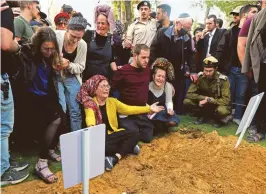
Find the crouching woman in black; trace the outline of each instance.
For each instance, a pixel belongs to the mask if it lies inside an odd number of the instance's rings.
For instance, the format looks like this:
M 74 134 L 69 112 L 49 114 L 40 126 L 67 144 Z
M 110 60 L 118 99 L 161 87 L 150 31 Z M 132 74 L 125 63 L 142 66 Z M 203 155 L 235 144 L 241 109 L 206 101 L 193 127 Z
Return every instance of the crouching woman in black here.
M 59 67 L 59 49 L 54 31 L 50 27 L 39 28 L 36 34 L 32 38 L 32 44 L 23 46 L 20 53 L 20 58 L 22 62 L 22 68 L 20 72 L 20 76 L 24 103 L 24 108 L 25 113 L 23 117 L 25 127 L 32 128 L 40 137 L 40 153 L 38 161 L 35 167 L 35 170 L 39 177 L 49 184 L 57 181 L 57 177 L 52 173 L 48 167 L 48 159 L 51 159 L 57 162 L 61 162 L 61 157 L 55 153 L 53 149 L 55 146 L 53 143 L 59 127 L 63 113 L 59 102 L 56 90 L 57 85 L 54 81 L 54 72 L 55 68 Z

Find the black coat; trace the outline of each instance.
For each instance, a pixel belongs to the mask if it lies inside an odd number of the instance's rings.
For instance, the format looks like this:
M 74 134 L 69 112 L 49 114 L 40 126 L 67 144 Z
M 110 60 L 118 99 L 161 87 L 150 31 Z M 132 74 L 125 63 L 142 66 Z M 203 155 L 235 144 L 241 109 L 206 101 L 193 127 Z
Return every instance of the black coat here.
M 233 50 L 235 49 L 236 51 L 237 47 L 237 42 L 238 36 L 232 31 L 237 30 L 238 26 L 234 26 L 226 31 L 223 35 L 217 47 L 216 52 L 213 56 L 217 58 L 219 71 L 223 73 L 224 74 L 228 74 L 231 68 L 232 64 L 233 57 L 234 53 Z
M 156 59 L 157 58 L 162 57 L 168 59 L 173 65 L 175 70 L 175 74 L 179 74 L 181 70 L 181 66 L 185 63 L 190 67 L 190 72 L 195 72 L 195 70 L 193 60 L 193 56 L 194 54 L 192 48 L 192 42 L 191 37 L 182 30 L 179 33 L 183 35 L 182 38 L 175 43 L 171 34 L 173 30 L 173 26 L 169 26 L 171 27 L 163 28 L 159 29 L 156 34 L 154 38 L 150 47 L 150 62 L 148 63 L 152 64 Z M 173 52 L 172 48 L 173 44 L 177 44 L 176 46 L 180 52 Z M 175 75 L 177 79 L 177 77 L 179 75 Z
M 217 48 L 218 45 L 222 37 L 226 30 L 227 29 L 219 29 L 217 28 L 212 39 L 210 48 L 209 53 L 210 55 L 215 56 Z M 209 34 L 208 34 L 204 36 L 204 39 L 200 39 L 197 44 L 196 47 L 197 47 L 197 51 L 202 53 L 201 54 L 200 59 L 202 62 L 203 64 L 203 60 L 206 58 L 208 47 Z

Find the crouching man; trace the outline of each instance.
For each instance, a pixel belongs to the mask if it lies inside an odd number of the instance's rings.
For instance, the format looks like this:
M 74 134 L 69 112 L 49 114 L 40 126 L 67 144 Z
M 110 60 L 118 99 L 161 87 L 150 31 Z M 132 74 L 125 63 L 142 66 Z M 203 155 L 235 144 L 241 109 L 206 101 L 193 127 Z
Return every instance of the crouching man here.
M 212 125 L 215 127 L 219 127 L 223 124 L 226 124 L 230 119 L 231 108 L 230 107 L 230 84 L 228 78 L 224 75 L 217 71 L 217 64 L 218 60 L 212 56 L 204 59 L 204 67 L 203 72 L 200 72 L 197 84 L 193 83 L 191 84 L 187 93 L 186 99 L 184 100 L 184 104 L 187 111 L 195 113 L 198 118 L 195 124 L 201 124 L 205 122 L 207 118 L 212 118 L 216 122 Z

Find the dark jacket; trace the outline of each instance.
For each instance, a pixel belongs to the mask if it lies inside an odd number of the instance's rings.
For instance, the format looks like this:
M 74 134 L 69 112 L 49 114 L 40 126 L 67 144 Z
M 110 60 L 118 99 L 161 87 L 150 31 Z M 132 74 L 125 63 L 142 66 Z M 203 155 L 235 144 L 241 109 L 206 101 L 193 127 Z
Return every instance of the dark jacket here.
M 19 54 L 20 60 L 20 73 L 19 78 L 18 78 L 22 85 L 21 85 L 24 91 L 25 90 L 26 91 L 30 85 L 33 81 L 33 80 L 36 75 L 38 65 L 41 63 L 40 59 L 33 51 L 32 45 L 28 44 L 29 45 L 23 45 L 23 46 Z M 54 80 L 55 74 L 53 70 L 48 81 L 48 95 L 52 98 L 53 98 L 57 101 L 58 101 L 57 88 L 58 88 L 57 83 L 55 78 Z
M 227 29 L 219 29 L 217 28 L 211 42 L 210 50 L 209 51 L 210 55 L 215 56 L 215 55 L 219 42 L 226 30 Z M 197 44 L 196 48 L 198 52 L 201 52 L 200 60 L 201 60 L 203 64 L 203 61 L 206 57 L 208 48 L 208 44 L 209 36 L 208 38 L 209 34 L 205 35 L 204 39 L 200 39 Z
M 219 71 L 225 74 L 228 74 L 232 66 L 233 57 L 234 53 L 234 48 L 236 51 L 237 47 L 237 44 L 238 36 L 235 32 L 234 34 L 233 31 L 236 31 L 238 27 L 237 25 L 227 30 L 223 35 L 217 47 L 216 53 L 213 55 L 218 61 L 218 65 Z M 235 44 L 236 42 L 236 46 Z
M 250 26 L 249 33 L 246 46 L 244 63 L 242 67 L 242 73 L 246 73 L 249 72 L 251 67 L 252 67 L 253 72 L 255 81 L 258 82 L 260 73 L 260 67 L 261 63 L 266 57 L 266 50 L 263 44 L 262 33 L 263 32 L 264 32 L 263 28 L 264 28 L 266 24 L 266 19 L 265 21 L 266 15 L 266 9 L 263 9 L 256 15 L 252 21 Z
M 181 67 L 185 62 L 190 68 L 191 73 L 197 71 L 193 67 L 193 58 L 192 41 L 190 36 L 183 30 L 180 31 L 180 34 L 182 34 L 177 41 L 181 48 L 182 47 L 183 47 L 183 51 L 181 55 L 182 57 L 175 55 L 173 55 L 173 51 L 171 51 L 172 46 L 170 45 L 175 44 L 173 38 L 172 33 L 174 29 L 174 26 L 169 26 L 171 27 L 163 28 L 159 29 L 156 34 L 152 42 L 150 49 L 150 62 L 148 63 L 152 64 L 156 59 L 157 58 L 162 57 L 168 59 L 173 65 L 175 69 L 175 72 L 180 71 Z M 176 77 L 178 76 L 177 74 Z

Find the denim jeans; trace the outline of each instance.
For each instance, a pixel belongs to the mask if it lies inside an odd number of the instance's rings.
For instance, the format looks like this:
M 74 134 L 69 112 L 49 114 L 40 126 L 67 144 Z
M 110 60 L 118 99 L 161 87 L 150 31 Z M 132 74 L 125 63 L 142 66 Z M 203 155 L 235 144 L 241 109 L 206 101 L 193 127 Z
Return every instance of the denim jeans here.
M 230 71 L 228 75 L 229 80 L 230 82 L 231 100 L 232 103 L 235 103 L 235 114 L 234 118 L 236 119 L 240 119 L 242 118 L 245 106 L 244 107 L 246 92 L 247 92 L 248 84 L 248 78 L 245 74 L 241 73 L 241 67 L 237 67 L 233 66 Z
M 80 130 L 82 126 L 82 119 L 80 105 L 78 101 L 76 99 L 77 93 L 79 92 L 80 88 L 80 84 L 77 79 L 75 75 L 71 75 L 63 78 L 60 77 L 62 76 L 57 75 L 58 87 L 59 98 L 59 102 L 61 105 L 64 112 L 66 113 L 67 109 L 68 109 L 70 117 L 70 126 L 72 131 Z
M 1 76 L 1 175 L 10 167 L 9 158 L 10 158 L 9 151 L 9 137 L 13 130 L 14 120 L 14 108 L 13 97 L 11 88 L 7 73 Z M 3 90 L 2 85 L 5 82 L 9 83 L 8 98 L 4 98 L 4 94 Z

